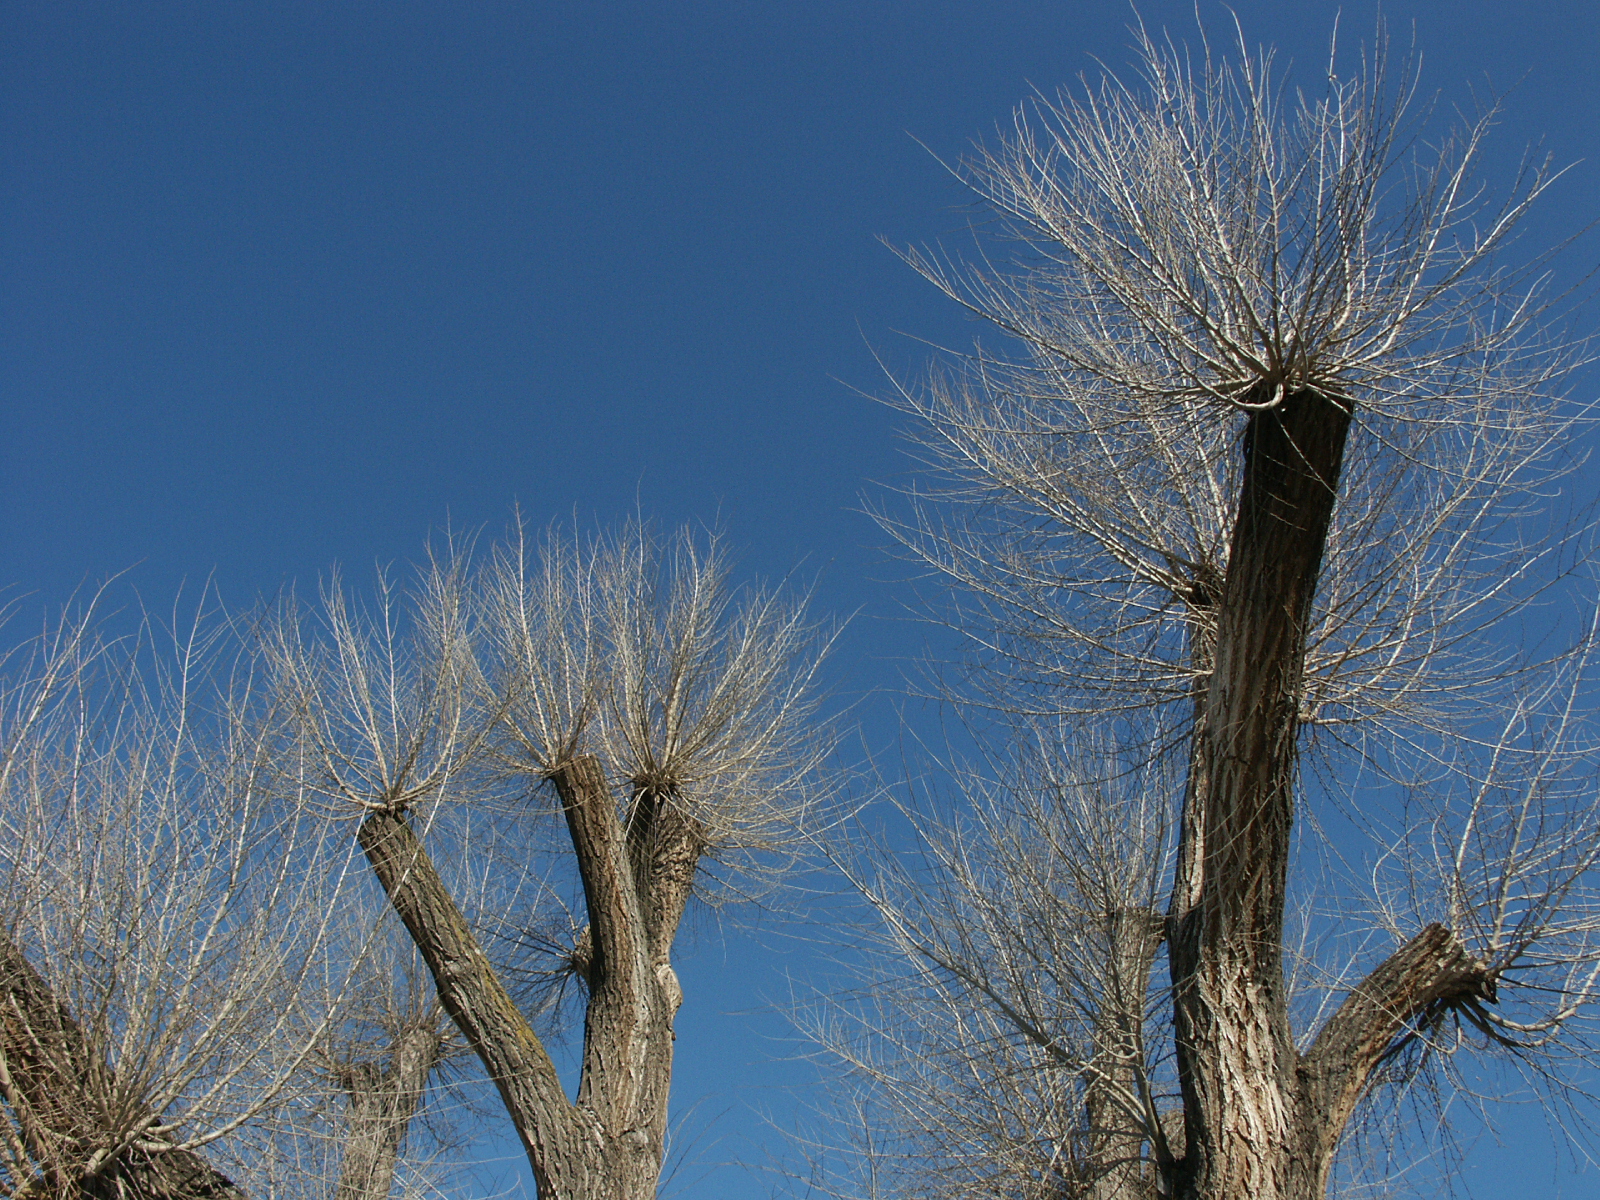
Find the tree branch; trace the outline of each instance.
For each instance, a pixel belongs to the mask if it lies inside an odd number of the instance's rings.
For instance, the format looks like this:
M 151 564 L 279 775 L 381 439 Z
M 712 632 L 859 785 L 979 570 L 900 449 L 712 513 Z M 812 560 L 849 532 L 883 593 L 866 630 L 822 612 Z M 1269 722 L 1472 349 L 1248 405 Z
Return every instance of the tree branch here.
M 594 1122 L 568 1101 L 551 1058 L 497 976 L 403 813 L 380 810 L 371 812 L 361 823 L 358 839 L 376 875 L 431 972 L 439 998 L 493 1078 L 529 1156 L 541 1196 L 560 1197 L 576 1194 L 563 1176 L 568 1167 L 591 1172 L 602 1143 Z
M 1440 923 L 1430 924 L 1371 973 L 1346 999 L 1302 1058 L 1300 1070 L 1307 1119 L 1301 1127 L 1320 1132 L 1330 1152 L 1342 1132 L 1374 1070 L 1406 1027 L 1438 1007 L 1494 998 L 1494 984 L 1487 965 L 1471 954 L 1458 936 Z
M 1095 1025 L 1095 1071 L 1086 1072 L 1086 1097 L 1091 1145 L 1089 1164 L 1092 1174 L 1089 1195 L 1095 1200 L 1119 1200 L 1152 1191 L 1153 1183 L 1145 1177 L 1144 1144 L 1149 1140 L 1160 1173 L 1170 1174 L 1174 1161 L 1149 1086 L 1143 1034 L 1146 995 L 1156 954 L 1164 938 L 1164 919 L 1148 907 L 1129 907 L 1117 911 L 1110 917 L 1110 968 L 1102 990 L 1102 1006 Z M 1117 1096 L 1138 1096 L 1143 1116 L 1128 1112 Z
M 626 835 L 628 853 L 645 918 L 646 934 L 651 956 L 658 978 L 671 971 L 670 954 L 675 934 L 693 890 L 698 863 L 708 841 L 701 823 L 681 809 L 675 795 L 657 788 L 643 787 L 636 789 Z M 674 974 L 672 987 L 677 987 Z
M 0 1070 L 5 1102 L 15 1113 L 29 1152 L 43 1174 L 19 1188 L 17 1195 L 79 1195 L 91 1200 L 132 1195 L 145 1200 L 245 1200 L 245 1194 L 195 1152 L 162 1145 L 165 1140 L 145 1132 L 157 1119 L 145 1104 L 134 1105 L 120 1128 L 107 1124 L 107 1113 L 118 1112 L 115 1075 L 74 1018 L 6 930 L 0 930 Z
M 582 880 L 589 919 L 590 953 L 588 972 L 592 997 L 604 990 L 624 990 L 637 985 L 632 976 L 635 942 L 643 925 L 640 897 L 627 859 L 624 836 L 601 763 L 593 754 L 572 757 L 549 775 L 561 800 Z

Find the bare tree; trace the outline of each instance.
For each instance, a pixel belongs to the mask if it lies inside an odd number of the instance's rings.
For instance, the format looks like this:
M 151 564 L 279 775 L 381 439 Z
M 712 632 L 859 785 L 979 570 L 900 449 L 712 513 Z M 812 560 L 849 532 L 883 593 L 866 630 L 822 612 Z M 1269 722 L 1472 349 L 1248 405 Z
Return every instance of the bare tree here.
M 282 676 L 321 768 L 321 795 L 360 816 L 358 843 L 433 976 L 439 999 L 492 1078 L 525 1146 L 541 1197 L 590 1200 L 653 1196 L 662 1165 L 676 1013 L 683 997 L 670 957 L 677 928 L 709 862 L 729 864 L 746 881 L 804 822 L 810 776 L 824 745 L 815 735 L 812 683 L 825 639 L 804 615 L 804 605 L 780 592 L 730 588 L 723 551 L 684 534 L 663 545 L 638 525 L 582 546 L 552 533 L 535 549 L 521 535 L 493 552 L 475 577 L 460 556 L 436 560 L 408 599 L 386 588 L 372 609 L 353 608 L 337 585 L 325 591 L 320 613 L 326 637 L 313 638 L 302 620 L 286 621 L 275 642 Z M 582 893 L 587 925 L 561 954 L 564 970 L 581 982 L 586 1019 L 577 1095 L 568 1097 L 549 1052 L 433 863 L 425 843 L 449 836 L 454 813 L 495 809 L 514 812 L 529 839 L 549 830 L 551 792 Z
M 922 867 L 853 866 L 905 971 L 878 980 L 850 1021 L 821 1031 L 891 1112 L 907 1168 L 892 1189 L 911 1195 L 1322 1197 L 1352 1116 L 1413 1096 L 1427 1067 L 1450 1075 L 1456 1050 L 1502 1051 L 1536 1078 L 1557 1079 L 1577 1055 L 1600 961 L 1595 863 L 1600 811 L 1585 775 L 1589 629 L 1555 631 L 1585 546 L 1550 501 L 1582 410 L 1560 392 L 1584 350 L 1554 330 L 1533 268 L 1504 267 L 1500 252 L 1553 174 L 1533 163 L 1500 205 L 1473 178 L 1492 111 L 1431 148 L 1416 136 L 1411 75 L 1389 76 L 1382 44 L 1316 95 L 1290 91 L 1240 37 L 1234 62 L 1138 32 L 1139 77 L 1113 76 L 1019 112 L 1010 135 L 959 168 L 1019 250 L 1013 259 L 908 252 L 912 266 L 1022 349 L 953 356 L 898 400 L 918 421 L 931 481 L 882 522 L 918 560 L 966 589 L 948 618 L 974 645 L 963 698 L 1001 717 L 1000 765 L 972 787 L 967 817 L 923 824 Z M 1296 817 L 1346 831 L 1296 855 Z
M 0 859 L 6 898 L 0 937 L 0 1106 L 7 1122 L 3 1174 L 16 1194 L 151 1197 L 240 1196 L 238 1181 L 265 1126 L 302 1097 L 313 1057 L 336 1012 L 341 963 L 326 953 L 335 940 L 342 852 L 331 843 L 328 829 L 283 797 L 284 765 L 295 760 L 292 729 L 273 709 L 224 622 L 210 614 L 163 648 L 156 624 L 148 622 L 125 639 L 105 639 L 90 616 L 68 621 L 14 651 L 9 665 L 0 762 Z
M 458 1191 L 465 1142 L 481 1131 L 486 1115 L 474 1100 L 482 1078 L 464 1077 L 459 1064 L 468 1051 L 440 1004 L 425 966 L 378 888 L 368 887 L 348 890 L 342 901 L 349 944 L 344 952 L 356 968 L 337 1022 L 318 1051 L 318 1073 L 325 1085 L 301 1129 L 296 1164 L 301 1171 L 329 1181 L 323 1192 L 336 1200 L 386 1200 L 390 1196 Z M 446 866 L 455 887 L 471 886 Z
M 0 726 L 0 864 L 6 874 L 0 941 L 0 1111 L 6 1122 L 0 1169 L 8 1194 L 125 1197 L 388 1197 L 403 1164 L 411 1176 L 425 1163 L 402 1151 L 432 1073 L 458 1046 L 425 978 L 403 968 L 414 954 L 402 931 L 402 963 L 381 933 L 382 908 L 357 901 L 355 885 L 367 883 L 356 849 L 305 802 L 306 754 L 293 713 L 274 704 L 248 624 L 220 613 L 209 590 L 182 638 L 146 617 L 124 637 L 111 637 L 90 608 L 16 647 L 6 662 Z M 431 1122 L 428 1158 L 439 1157 L 439 1122 Z

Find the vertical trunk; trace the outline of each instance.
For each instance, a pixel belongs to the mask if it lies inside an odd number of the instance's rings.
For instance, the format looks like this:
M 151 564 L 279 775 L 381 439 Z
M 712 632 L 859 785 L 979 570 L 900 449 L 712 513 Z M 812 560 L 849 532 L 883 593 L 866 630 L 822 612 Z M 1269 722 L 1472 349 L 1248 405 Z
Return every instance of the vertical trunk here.
M 677 930 L 689 900 L 706 841 L 700 823 L 679 808 L 671 791 L 653 787 L 637 788 L 627 829 L 627 845 L 637 891 L 644 909 L 645 934 L 653 970 L 672 998 L 674 1012 L 683 997 L 670 958 Z
M 590 921 L 585 1055 L 579 1102 L 597 1105 L 609 1128 L 620 1131 L 608 1155 L 622 1196 L 653 1198 L 664 1155 L 674 1043 L 673 1021 L 683 995 L 669 958 L 705 843 L 698 823 L 679 808 L 669 789 L 637 786 L 624 826 L 598 760 L 587 755 L 570 761 L 552 776 L 565 809 L 583 880 Z
M 1282 956 L 1287 871 L 1294 806 L 1294 761 L 1306 636 L 1350 423 L 1348 405 L 1304 390 L 1250 419 L 1245 438 L 1245 470 L 1225 581 L 1219 591 L 1197 588 L 1197 605 L 1215 601 L 1214 621 L 1197 620 L 1196 661 L 1204 685 L 1196 701 L 1193 746 L 1168 925 L 1177 1058 L 1184 1103 L 1182 1151 L 1176 1166 L 1173 1193 L 1188 1200 L 1323 1200 L 1338 1142 L 1376 1066 L 1411 1026 L 1446 1009 L 1494 1002 L 1494 981 L 1453 932 L 1435 924 L 1420 932 L 1353 991 L 1304 1056 L 1296 1052 L 1290 1030 Z
M 386 1200 L 391 1193 L 400 1147 L 419 1105 L 430 1074 L 438 1062 L 444 1043 L 437 1025 L 437 1010 L 429 1009 L 424 1018 L 399 1031 L 391 1047 L 391 1061 L 385 1066 L 371 1062 L 343 1063 L 336 1068 L 337 1081 L 347 1096 L 347 1124 L 335 1200 Z
M 160 1137 L 135 1136 L 156 1122 L 156 1115 L 134 1098 L 121 1094 L 114 1072 L 75 1019 L 8 933 L 0 930 L 0 1095 L 12 1112 L 38 1176 L 30 1181 L 14 1181 L 17 1195 L 62 1196 L 114 1200 L 244 1200 L 244 1193 L 192 1151 L 176 1149 Z
M 656 975 L 648 934 L 648 903 L 641 891 L 622 822 L 598 759 L 582 755 L 563 765 L 552 777 L 561 799 L 581 873 L 590 924 L 589 996 L 585 1025 L 584 1055 L 577 1104 L 593 1112 L 604 1134 L 603 1164 L 609 1190 L 602 1194 L 622 1200 L 643 1200 L 654 1195 L 664 1155 L 673 1048 L 672 1022 L 677 998 Z
M 1204 782 L 1185 820 L 1179 875 L 1172 902 L 1170 948 L 1179 1072 L 1184 1101 L 1187 1150 L 1179 1174 L 1181 1195 L 1209 1200 L 1276 1200 L 1308 1195 L 1298 1124 L 1298 1058 L 1291 1038 L 1282 965 L 1282 936 L 1293 802 L 1293 764 L 1306 633 L 1351 420 L 1345 402 L 1302 390 L 1250 418 L 1245 437 L 1245 471 L 1216 626 L 1216 656 L 1196 733 L 1195 768 Z

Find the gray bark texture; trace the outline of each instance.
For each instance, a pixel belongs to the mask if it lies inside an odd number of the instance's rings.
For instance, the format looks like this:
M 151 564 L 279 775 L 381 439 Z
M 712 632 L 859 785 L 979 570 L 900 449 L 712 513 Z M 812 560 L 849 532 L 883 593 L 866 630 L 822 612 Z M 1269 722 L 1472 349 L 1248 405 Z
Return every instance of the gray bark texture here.
M 57 1197 L 90 1200 L 245 1200 L 245 1194 L 195 1152 L 178 1148 L 167 1139 L 143 1132 L 156 1122 L 156 1115 L 120 1090 L 114 1073 L 77 1021 L 7 932 L 0 931 L 0 1094 L 37 1174 L 33 1179 L 12 1181 L 16 1197 Z
M 1191 1200 L 1320 1200 L 1326 1193 L 1333 1152 L 1372 1071 L 1394 1040 L 1434 1005 L 1492 998 L 1492 981 L 1450 930 L 1430 925 L 1357 987 L 1306 1054 L 1298 1053 L 1291 1034 L 1282 954 L 1300 686 L 1309 620 L 1352 415 L 1348 402 L 1305 389 L 1250 417 L 1244 441 L 1245 469 L 1226 576 L 1214 616 L 1214 660 L 1196 712 L 1195 744 L 1167 931 L 1184 1134 L 1168 1165 L 1154 1154 L 1163 1179 L 1155 1192 Z M 1154 1184 L 1140 1178 L 1115 1195 L 1149 1195 Z
M 583 1060 L 576 1098 L 568 1098 L 547 1052 L 497 976 L 402 812 L 374 811 L 364 820 L 358 837 L 374 871 L 432 973 L 440 1000 L 492 1077 L 526 1149 L 542 1200 L 644 1200 L 655 1195 L 664 1153 L 673 1046 L 673 1020 L 682 995 L 670 962 L 671 944 L 691 890 L 703 842 L 695 823 L 673 808 L 670 796 L 641 789 L 624 824 L 598 759 L 586 754 L 569 760 L 550 775 L 561 801 L 581 877 L 589 920 L 582 966 L 588 989 Z

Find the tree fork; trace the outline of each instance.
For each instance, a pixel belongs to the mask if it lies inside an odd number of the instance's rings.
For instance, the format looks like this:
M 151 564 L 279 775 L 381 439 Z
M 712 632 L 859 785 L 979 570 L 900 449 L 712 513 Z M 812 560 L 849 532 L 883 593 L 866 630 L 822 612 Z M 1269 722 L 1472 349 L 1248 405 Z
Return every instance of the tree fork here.
M 543 1200 L 571 1200 L 601 1194 L 587 1189 L 588 1180 L 599 1171 L 602 1140 L 597 1122 L 569 1104 L 552 1060 L 492 968 L 404 814 L 380 808 L 369 813 L 360 826 L 357 838 L 388 898 L 430 970 L 441 1002 L 479 1057 L 499 1091 L 529 1158 Z
M 582 881 L 589 920 L 584 973 L 588 986 L 583 1063 L 576 1101 L 569 1101 L 546 1050 L 498 978 L 404 814 L 377 808 L 362 822 L 358 841 L 434 978 L 440 1000 L 489 1071 L 522 1138 L 543 1200 L 643 1200 L 654 1195 L 664 1153 L 672 1058 L 672 1019 L 680 997 L 675 979 L 658 971 L 650 936 L 650 904 L 641 896 L 622 823 L 598 758 L 580 754 L 548 773 L 562 806 Z M 669 855 L 673 879 L 681 874 L 681 855 Z M 682 913 L 676 890 L 667 891 Z
M 653 1197 L 664 1153 L 673 1051 L 672 1020 L 681 991 L 657 974 L 650 941 L 651 909 L 648 895 L 641 894 L 622 821 L 599 759 L 582 754 L 565 763 L 550 775 L 563 805 L 585 892 L 591 949 L 584 1061 L 577 1102 L 594 1110 L 607 1132 L 607 1171 L 617 1183 L 617 1197 Z

